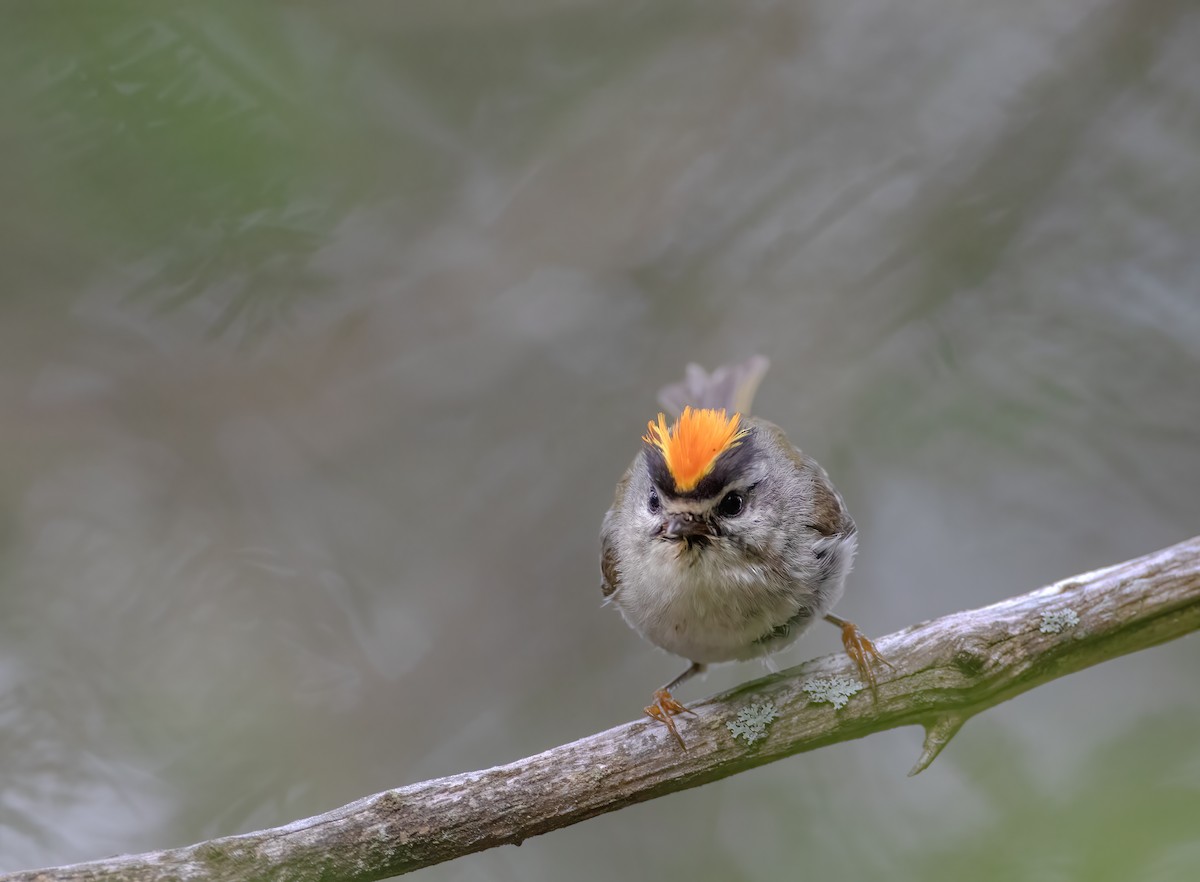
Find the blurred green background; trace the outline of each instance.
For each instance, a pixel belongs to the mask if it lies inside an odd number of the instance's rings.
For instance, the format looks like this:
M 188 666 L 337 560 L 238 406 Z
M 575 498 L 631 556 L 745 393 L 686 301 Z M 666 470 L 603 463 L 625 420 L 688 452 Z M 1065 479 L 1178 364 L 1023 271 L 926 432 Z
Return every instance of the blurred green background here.
M 614 487 L 656 406 L 653 394 L 691 359 L 710 365 L 762 351 L 774 361 L 757 404 L 830 470 L 861 527 L 860 560 L 839 611 L 876 635 L 1165 546 L 1200 531 L 1200 10 L 1184 0 L 953 3 L 411 0 L 402 4 L 6 4 L 0 36 L 0 282 L 0 870 L 176 845 L 292 820 L 392 786 L 509 761 L 638 716 L 650 690 L 680 669 L 600 605 L 596 533 Z M 922 733 L 905 729 L 834 747 L 417 874 L 431 880 L 765 879 L 1193 880 L 1200 861 L 1200 639 L 1191 638 L 1058 681 L 974 719 L 926 774 L 907 779 Z M 689 701 L 762 673 L 750 663 L 718 669 L 680 694 Z M 832 627 L 807 636 L 782 664 L 838 649 Z

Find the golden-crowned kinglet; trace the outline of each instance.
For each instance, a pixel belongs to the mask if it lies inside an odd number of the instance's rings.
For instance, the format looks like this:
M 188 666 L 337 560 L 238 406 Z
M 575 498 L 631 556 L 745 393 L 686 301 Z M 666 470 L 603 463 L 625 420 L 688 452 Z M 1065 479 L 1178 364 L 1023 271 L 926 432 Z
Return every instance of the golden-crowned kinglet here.
M 690 364 L 684 381 L 661 390 L 660 403 L 677 417 L 670 427 L 663 412 L 649 424 L 642 448 L 617 485 L 614 501 L 604 518 L 601 533 L 602 591 L 634 630 L 653 643 L 692 662 L 688 669 L 655 692 L 646 713 L 664 724 L 683 746 L 673 716 L 687 709 L 671 696 L 671 690 L 712 663 L 763 657 L 788 645 L 821 617 L 841 628 L 845 649 L 874 689 L 873 661 L 887 663 L 855 625 L 828 612 L 841 596 L 857 548 L 856 526 L 823 468 L 793 445 L 777 425 L 746 415 L 769 362 L 759 355 L 740 364 L 707 372 Z

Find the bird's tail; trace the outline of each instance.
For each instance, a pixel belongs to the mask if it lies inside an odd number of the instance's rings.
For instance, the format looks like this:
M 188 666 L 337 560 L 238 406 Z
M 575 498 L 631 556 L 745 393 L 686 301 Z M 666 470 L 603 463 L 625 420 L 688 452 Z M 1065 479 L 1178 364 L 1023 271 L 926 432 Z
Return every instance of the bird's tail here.
M 756 391 L 769 366 L 769 360 L 763 355 L 755 355 L 739 363 L 719 367 L 709 373 L 695 363 L 687 364 L 683 381 L 664 386 L 659 393 L 659 401 L 673 418 L 678 417 L 685 406 L 699 408 L 724 409 L 730 413 L 748 414 Z

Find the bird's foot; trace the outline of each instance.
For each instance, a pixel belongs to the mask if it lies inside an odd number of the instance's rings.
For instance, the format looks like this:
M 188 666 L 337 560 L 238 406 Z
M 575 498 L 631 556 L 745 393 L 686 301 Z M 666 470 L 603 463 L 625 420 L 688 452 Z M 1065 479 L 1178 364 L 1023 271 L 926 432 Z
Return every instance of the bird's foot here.
M 669 691 L 664 688 L 655 691 L 653 695 L 654 703 L 644 709 L 645 713 L 652 718 L 664 724 L 681 747 L 686 750 L 686 746 L 676 727 L 673 716 L 683 713 L 695 714 L 673 698 Z
M 880 663 L 895 671 L 895 668 L 878 650 L 870 639 L 860 631 L 853 622 L 842 620 L 839 623 L 842 630 L 842 641 L 846 653 L 855 664 L 861 676 L 866 682 L 875 696 L 877 684 L 875 669 L 875 665 Z

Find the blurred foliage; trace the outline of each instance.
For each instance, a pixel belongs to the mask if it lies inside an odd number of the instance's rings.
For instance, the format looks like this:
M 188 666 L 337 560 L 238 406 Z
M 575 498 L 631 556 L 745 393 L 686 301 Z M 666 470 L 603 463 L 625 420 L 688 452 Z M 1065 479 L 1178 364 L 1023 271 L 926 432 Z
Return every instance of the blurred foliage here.
M 9 89 L 10 161 L 25 168 L 18 195 L 51 222 L 99 244 L 105 261 L 139 277 L 126 296 L 161 313 L 192 305 L 215 336 L 231 329 L 256 335 L 279 323 L 294 303 L 318 295 L 329 285 L 315 259 L 349 211 L 370 204 L 377 192 L 403 195 L 402 214 L 418 220 L 442 201 L 457 175 L 485 156 L 523 156 L 558 116 L 570 112 L 582 93 L 661 41 L 679 11 L 674 3 L 654 4 L 631 15 L 597 7 L 535 18 L 446 10 L 414 19 L 377 53 L 369 16 L 330 27 L 331 9 L 226 5 L 217 11 L 183 4 L 50 4 L 26 5 L 0 34 Z M 374 93 L 370 75 L 383 66 L 404 84 L 394 96 Z M 398 127 L 382 115 L 398 110 L 408 123 Z
M 349 48 L 319 33 L 304 17 L 253 6 L 228 7 L 226 17 L 184 4 L 153 5 L 48 3 L 27 5 L 9 19 L 1 37 L 5 75 L 17 96 L 8 118 L 31 198 L 77 236 L 100 239 L 105 260 L 140 277 L 127 296 L 167 311 L 207 295 L 203 310 L 212 331 L 260 329 L 278 320 L 291 300 L 313 295 L 325 285 L 312 259 L 349 207 L 369 193 L 370 170 L 362 165 L 366 137 L 352 87 L 353 55 Z
M 996 728 L 976 732 L 986 745 L 973 747 L 971 761 L 960 764 L 974 796 L 982 801 L 984 817 L 974 830 L 941 842 L 926 840 L 908 857 L 906 878 L 935 880 L 972 878 L 1112 882 L 1180 877 L 1173 873 L 1163 878 L 1155 871 L 1197 846 L 1197 820 L 1200 816 L 1200 717 L 1192 707 L 1133 720 L 1119 736 L 1087 748 L 1066 767 L 1040 773 L 1037 754 L 999 736 Z

